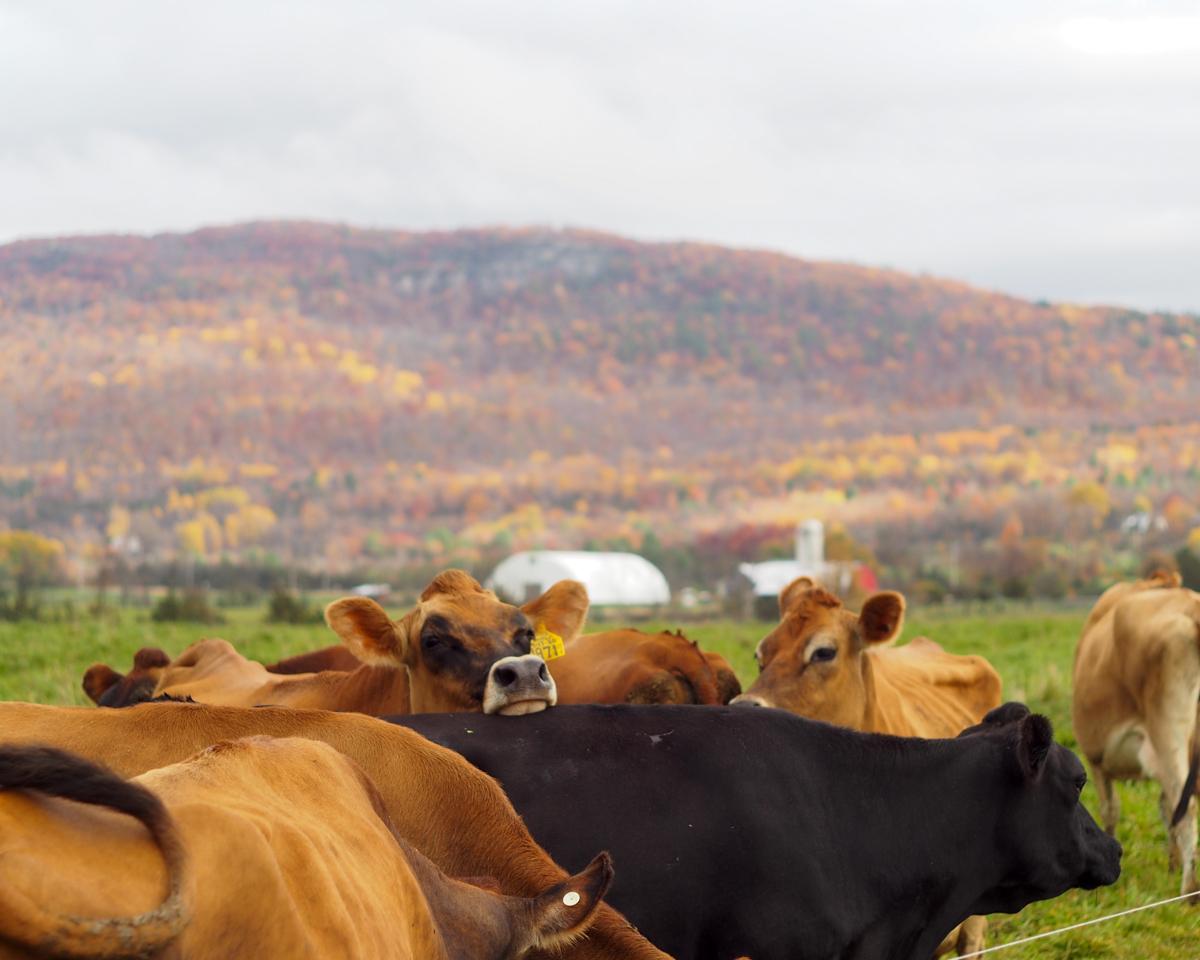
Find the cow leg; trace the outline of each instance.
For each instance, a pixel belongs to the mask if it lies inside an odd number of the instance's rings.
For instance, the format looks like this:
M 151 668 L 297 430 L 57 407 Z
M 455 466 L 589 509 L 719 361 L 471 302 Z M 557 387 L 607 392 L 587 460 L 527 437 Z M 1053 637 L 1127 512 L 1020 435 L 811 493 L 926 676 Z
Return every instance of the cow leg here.
M 1167 829 L 1168 872 L 1175 872 L 1181 869 L 1181 848 L 1175 841 L 1174 835 L 1170 829 L 1170 825 L 1174 810 L 1179 798 L 1169 796 L 1164 789 L 1160 794 L 1159 805 L 1162 822 Z
M 1192 718 L 1186 714 L 1187 724 L 1171 723 L 1169 715 L 1159 717 L 1147 729 L 1159 761 L 1159 774 L 1162 793 L 1160 807 L 1168 834 L 1169 863 L 1177 862 L 1182 869 L 1181 895 L 1198 891 L 1195 870 L 1196 846 L 1196 800 L 1191 796 L 1184 817 L 1172 828 L 1170 822 L 1173 810 L 1181 797 L 1189 765 L 1189 740 Z
M 1094 763 L 1089 760 L 1088 765 L 1099 798 L 1101 821 L 1107 833 L 1111 836 L 1115 836 L 1120 810 L 1120 802 L 1119 795 L 1115 789 L 1114 779 L 1108 776 L 1100 764 Z
M 1176 828 L 1177 847 L 1181 853 L 1181 866 L 1182 870 L 1181 893 L 1197 893 L 1200 889 L 1196 874 L 1197 814 L 1197 801 L 1193 795 L 1187 811 Z M 1187 902 L 1192 906 L 1200 906 L 1200 897 L 1195 897 Z
M 971 916 L 966 919 L 961 926 L 957 946 L 957 956 L 965 956 L 983 950 L 985 945 L 988 922 L 986 916 Z

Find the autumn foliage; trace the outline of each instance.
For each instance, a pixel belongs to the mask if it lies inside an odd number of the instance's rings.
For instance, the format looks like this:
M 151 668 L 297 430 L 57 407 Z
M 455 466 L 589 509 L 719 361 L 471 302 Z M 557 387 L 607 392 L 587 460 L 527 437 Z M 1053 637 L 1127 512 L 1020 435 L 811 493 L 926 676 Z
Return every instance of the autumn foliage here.
M 840 520 L 875 545 L 883 561 L 947 568 L 976 547 L 993 551 L 998 584 L 1062 543 L 1100 538 L 1142 497 L 1180 539 L 1194 526 L 1196 481 L 1200 476 L 1198 317 L 1032 303 L 938 279 L 695 244 L 647 244 L 581 231 L 497 230 L 415 234 L 297 223 L 263 223 L 178 235 L 35 240 L 0 247 L 0 523 L 60 538 L 74 558 L 114 549 L 126 557 L 215 559 L 271 554 L 313 569 L 338 570 L 370 562 L 467 563 L 522 546 L 664 545 L 735 542 L 722 550 L 749 560 L 779 531 L 808 515 Z

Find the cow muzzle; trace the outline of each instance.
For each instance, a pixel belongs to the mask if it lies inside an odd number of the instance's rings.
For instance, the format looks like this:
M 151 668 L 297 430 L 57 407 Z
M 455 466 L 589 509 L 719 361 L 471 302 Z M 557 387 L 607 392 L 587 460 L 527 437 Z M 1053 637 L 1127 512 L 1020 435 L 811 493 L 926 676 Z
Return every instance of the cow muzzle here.
M 556 685 L 542 658 L 532 655 L 505 657 L 495 662 L 490 669 L 484 693 L 483 713 L 516 716 L 539 712 L 555 704 L 557 699 Z
M 761 696 L 755 694 L 743 693 L 731 700 L 729 705 L 734 706 L 769 707 L 772 705 Z

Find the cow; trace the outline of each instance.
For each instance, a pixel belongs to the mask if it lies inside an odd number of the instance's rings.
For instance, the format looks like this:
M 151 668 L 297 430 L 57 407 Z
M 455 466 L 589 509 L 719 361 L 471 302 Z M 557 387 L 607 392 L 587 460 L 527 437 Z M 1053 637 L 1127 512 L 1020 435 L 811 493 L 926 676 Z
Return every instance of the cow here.
M 1113 786 L 1116 780 L 1155 779 L 1161 786 L 1160 808 L 1168 839 L 1168 867 L 1181 870 L 1181 895 L 1196 894 L 1196 786 L 1200 755 L 1200 593 L 1181 588 L 1176 574 L 1159 574 L 1142 581 L 1114 585 L 1101 597 L 1083 629 L 1074 659 L 1072 713 L 1077 742 L 1089 765 L 1100 800 L 1101 819 L 1109 833 L 1116 834 L 1120 802 Z M 1200 897 L 1192 897 L 1189 904 L 1200 904 Z
M 250 736 L 299 737 L 323 741 L 356 762 L 375 784 L 391 823 L 406 840 L 451 877 L 493 877 L 500 890 L 509 896 L 533 897 L 569 877 L 533 839 L 498 785 L 453 753 L 435 745 L 415 733 L 362 715 L 274 707 L 242 708 L 178 702 L 156 702 L 118 710 L 0 702 L 0 744 L 53 746 L 105 764 L 122 776 L 132 777 L 179 761 L 217 742 Z M 586 938 L 555 955 L 571 960 L 668 960 L 617 913 L 602 903 Z
M 549 661 L 549 670 L 556 684 L 558 703 L 727 703 L 741 692 L 740 682 L 726 659 L 713 651 L 702 651 L 679 631 L 644 632 L 636 629 L 618 629 L 580 636 L 564 644 L 565 655 Z M 361 664 L 345 645 L 336 645 L 284 659 L 266 667 L 269 673 L 289 674 L 328 670 L 352 670 Z
M 335 601 L 325 611 L 327 623 L 362 663 L 351 672 L 331 671 L 285 676 L 268 673 L 262 664 L 245 659 L 228 641 L 212 637 L 196 642 L 167 665 L 151 671 L 156 680 L 151 695 L 189 696 L 204 703 L 247 706 L 267 704 L 379 714 L 399 712 L 478 711 L 518 715 L 539 711 L 556 703 L 556 687 L 542 659 L 529 653 L 537 626 L 572 639 L 584 625 L 588 604 L 586 589 L 578 581 L 560 581 L 536 599 L 519 608 L 504 603 L 465 572 L 451 569 L 438 575 L 423 592 L 416 607 L 396 622 L 372 599 L 356 597 Z M 108 668 L 96 664 L 84 676 L 88 693 L 103 685 Z
M 801 715 L 858 730 L 906 736 L 951 737 L 976 722 L 1000 703 L 1001 681 L 996 671 L 982 657 L 951 655 L 928 638 L 917 638 L 902 647 L 888 646 L 901 632 L 906 604 L 899 592 L 880 592 L 867 599 L 858 615 L 846 609 L 838 598 L 805 576 L 792 581 L 779 596 L 781 623 L 759 643 L 754 653 L 761 672 L 756 680 L 734 703 L 782 708 Z
M 711 704 L 726 703 L 740 691 L 740 684 L 728 663 L 718 654 L 705 652 L 680 632 L 667 631 L 648 633 L 635 629 L 618 629 L 578 637 L 564 646 L 565 654 L 548 662 L 550 671 L 558 687 L 558 702 L 564 704 L 595 703 L 640 703 Z
M 288 657 L 267 665 L 265 669 L 270 673 L 286 675 L 317 672 L 329 670 L 350 672 L 358 668 L 362 663 L 345 645 L 337 644 L 321 649 Z
M 327 744 L 300 738 L 275 739 L 261 736 L 217 743 L 188 759 L 126 781 L 91 762 L 54 748 L 0 746 L 0 956 L 29 958 L 142 956 L 149 957 L 345 957 L 405 960 L 517 960 L 535 947 L 553 950 L 585 931 L 612 877 L 611 860 L 601 853 L 583 872 L 530 898 L 509 898 L 468 882 L 450 879 L 393 830 L 374 786 L 357 765 Z M 113 811 L 140 819 L 146 831 L 135 830 Z
M 778 707 L 811 718 L 863 731 L 907 736 L 953 737 L 1000 704 L 1001 682 L 997 673 L 982 657 L 950 655 L 928 638 L 920 637 L 901 647 L 888 646 L 901 632 L 905 609 L 904 597 L 890 590 L 868 598 L 859 615 L 845 609 L 840 600 L 807 577 L 794 579 L 779 595 L 781 623 L 755 649 L 760 676 L 734 703 Z M 983 948 L 987 925 L 984 917 L 971 917 L 936 948 L 935 956 L 951 952 L 967 955 Z
M 1134 581 L 1120 581 L 1107 588 L 1100 596 L 1090 611 L 1084 625 L 1082 632 L 1087 632 L 1094 624 L 1105 616 L 1119 600 L 1133 593 L 1137 593 L 1152 589 L 1169 588 L 1179 588 L 1182 584 L 1182 578 L 1178 572 L 1162 569 L 1156 569 L 1148 577 Z
M 500 781 L 536 839 L 565 863 L 601 840 L 620 870 L 607 898 L 659 947 L 681 960 L 724 960 L 734 955 L 773 960 L 928 960 L 946 933 L 970 915 L 1018 911 L 1030 902 L 1116 882 L 1120 868 L 1120 845 L 1101 830 L 1078 799 L 1087 776 L 1077 757 L 1053 740 L 1051 724 L 1022 705 L 1010 704 L 992 711 L 956 739 L 931 740 L 862 733 L 811 721 L 780 710 L 716 706 L 564 706 L 522 722 L 519 729 L 492 718 L 431 715 L 388 718 L 458 751 Z

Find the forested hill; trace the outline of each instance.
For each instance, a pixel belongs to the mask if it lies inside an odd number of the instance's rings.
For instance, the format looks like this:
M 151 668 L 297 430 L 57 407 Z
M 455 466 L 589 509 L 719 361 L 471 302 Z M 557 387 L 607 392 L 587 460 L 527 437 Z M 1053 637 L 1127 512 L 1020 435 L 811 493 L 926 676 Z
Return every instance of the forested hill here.
M 724 485 L 747 486 L 746 469 L 877 435 L 918 435 L 1003 427 L 1081 431 L 1190 420 L 1200 400 L 1199 317 L 1032 303 L 935 278 L 698 244 L 650 244 L 589 232 L 514 228 L 410 234 L 307 223 L 257 223 L 177 235 L 29 240 L 0 247 L 0 471 L 0 520 L 55 527 L 74 509 L 88 517 L 122 503 L 171 518 L 168 495 L 236 481 L 282 520 L 303 506 L 295 484 L 348 477 L 355 508 L 418 541 L 432 518 L 495 519 L 519 507 L 544 482 L 582 515 L 644 507 L 637 484 L 651 485 L 650 467 L 683 473 L 684 498 L 716 502 Z M 617 475 L 597 489 L 570 470 Z M 420 478 L 439 475 L 438 490 Z

